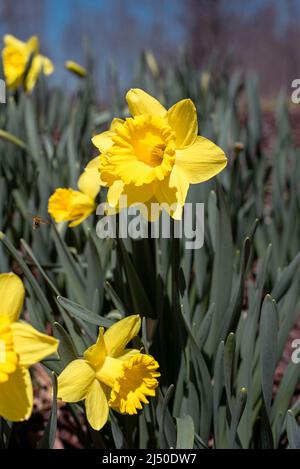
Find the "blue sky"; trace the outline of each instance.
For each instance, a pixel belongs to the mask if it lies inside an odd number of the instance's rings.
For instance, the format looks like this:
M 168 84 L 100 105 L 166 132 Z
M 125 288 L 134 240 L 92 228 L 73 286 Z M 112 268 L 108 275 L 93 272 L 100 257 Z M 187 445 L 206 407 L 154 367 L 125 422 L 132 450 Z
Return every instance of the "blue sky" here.
M 37 34 L 41 37 L 42 47 L 54 61 L 56 65 L 56 79 L 63 80 L 71 79 L 63 70 L 63 64 L 66 59 L 72 59 L 83 62 L 82 43 L 83 36 L 88 36 L 96 53 L 97 60 L 102 66 L 103 71 L 110 58 L 114 59 L 125 79 L 139 54 L 143 48 L 165 47 L 167 52 L 170 47 L 174 50 L 180 46 L 185 40 L 184 18 L 185 0 L 7 0 L 0 0 L 0 33 L 10 32 L 23 39 L 33 34 Z M 270 1 L 277 6 L 279 27 L 284 26 L 286 19 L 286 6 L 289 0 L 222 0 L 224 12 L 232 11 L 241 15 L 250 17 L 255 14 Z M 300 0 L 293 0 L 300 13 Z M 8 11 L 10 15 L 10 21 L 4 13 Z

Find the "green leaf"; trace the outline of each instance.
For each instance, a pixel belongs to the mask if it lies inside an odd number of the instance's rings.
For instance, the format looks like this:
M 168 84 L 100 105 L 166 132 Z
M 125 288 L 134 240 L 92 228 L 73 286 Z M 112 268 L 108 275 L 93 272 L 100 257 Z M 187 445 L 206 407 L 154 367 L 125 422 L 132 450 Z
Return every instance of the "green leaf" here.
M 132 304 L 135 311 L 142 315 L 154 318 L 155 314 L 153 313 L 153 309 L 151 305 L 142 283 L 136 272 L 135 268 L 131 259 L 123 243 L 122 239 L 118 239 L 118 246 L 119 254 L 123 262 L 124 267 L 132 300 Z
M 227 399 L 228 404 L 231 411 L 232 412 L 231 398 L 232 394 L 233 371 L 234 366 L 235 344 L 235 333 L 230 333 L 226 341 L 224 351 L 224 380 Z
M 290 412 L 290 409 L 287 413 L 286 423 L 288 440 L 289 441 L 289 445 L 291 449 L 300 449 L 300 428 L 296 421 L 296 420 L 291 410 Z
M 54 372 L 52 374 L 53 395 L 52 404 L 51 415 L 43 435 L 38 444 L 38 449 L 52 449 L 54 445 L 57 428 L 57 378 Z
M 176 430 L 172 418 L 168 409 L 168 405 L 171 398 L 173 394 L 174 389 L 174 385 L 171 385 L 167 390 L 164 397 L 161 391 L 158 392 L 158 397 L 157 416 L 159 427 L 159 436 L 160 448 L 165 449 L 172 447 L 174 447 L 176 440 Z
M 275 300 L 274 301 L 270 295 L 267 295 L 262 306 L 260 324 L 260 361 L 261 377 L 262 389 L 267 413 L 270 414 L 271 403 L 273 391 L 274 376 L 277 363 L 278 349 L 278 338 L 279 320 Z
M 245 388 L 241 388 L 236 399 L 236 402 L 233 411 L 232 417 L 229 434 L 229 447 L 233 449 L 234 448 L 235 448 L 236 443 L 237 429 L 245 408 L 247 400 L 247 389 Z
M 177 432 L 176 449 L 193 449 L 194 445 L 194 433 L 195 435 L 194 423 L 192 417 L 188 415 L 181 418 L 179 417 L 176 418 Z
M 71 290 L 77 300 L 84 303 L 86 297 L 85 290 L 85 282 L 83 274 L 71 255 L 68 247 L 64 241 L 56 228 L 55 224 L 52 224 L 53 229 L 52 231 L 59 259 L 62 265 L 67 279 L 71 287 Z
M 59 345 L 58 352 L 64 368 L 72 361 L 78 358 L 78 356 L 75 347 L 71 338 L 64 328 L 58 323 L 56 322 L 53 324 L 54 334 L 59 340 Z
M 113 323 L 113 321 L 97 315 L 86 308 L 66 298 L 58 296 L 57 299 L 58 303 L 73 317 L 81 319 L 84 321 L 94 325 L 101 326 L 106 328 L 110 327 Z

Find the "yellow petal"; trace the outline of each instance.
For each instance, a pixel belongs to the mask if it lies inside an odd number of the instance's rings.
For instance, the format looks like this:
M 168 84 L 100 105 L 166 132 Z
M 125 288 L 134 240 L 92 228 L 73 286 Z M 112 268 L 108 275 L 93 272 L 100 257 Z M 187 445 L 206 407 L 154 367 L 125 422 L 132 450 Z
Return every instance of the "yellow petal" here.
M 104 132 L 93 137 L 92 140 L 93 143 L 99 150 L 102 153 L 106 152 L 113 144 L 113 142 L 112 138 L 115 134 L 114 130 L 109 130 Z
M 179 204 L 184 205 L 189 187 L 189 181 L 184 172 L 180 168 L 175 165 L 171 173 L 170 178 L 170 187 L 176 189 L 176 197 Z
M 74 221 L 69 223 L 68 227 L 73 228 L 81 224 L 87 217 L 85 214 L 83 215 L 79 218 L 78 218 Z M 90 213 L 89 214 L 90 216 Z
M 18 39 L 14 36 L 10 34 L 6 34 L 3 39 L 5 47 L 6 46 L 23 47 L 26 45 L 24 42 Z
M 109 187 L 107 195 L 107 199 L 108 203 L 111 207 L 115 207 L 118 205 L 120 197 L 122 193 L 124 188 L 124 184 L 122 180 L 118 180 L 113 182 L 113 184 Z
M 106 423 L 108 419 L 109 412 L 109 408 L 106 396 L 102 387 L 98 380 L 94 380 L 89 390 L 85 401 L 86 413 L 88 421 L 92 428 L 97 431 L 101 429 Z
M 2 56 L 3 66 L 6 83 L 9 88 L 14 89 L 18 87 L 22 83 L 23 77 L 28 59 L 28 55 L 25 44 L 21 44 L 21 46 L 10 45 L 6 45 L 2 51 Z
M 26 43 L 26 45 L 30 54 L 33 53 L 38 53 L 39 49 L 39 40 L 37 36 L 31 36 Z
M 161 105 L 159 101 L 144 91 L 140 89 L 132 89 L 127 93 L 126 98 L 130 112 L 132 116 L 145 115 L 152 115 L 159 116 L 163 117 L 166 113 L 166 109 Z
M 197 137 L 196 142 L 191 146 L 180 150 L 176 150 L 176 156 L 175 165 L 181 168 L 188 178 L 190 183 L 200 183 L 208 180 L 223 170 L 227 164 L 227 159 L 222 149 L 209 140 L 203 137 Z
M 148 221 L 150 222 L 154 222 L 158 220 L 160 216 L 162 209 L 157 199 L 156 199 L 154 195 L 152 198 L 143 203 L 144 204 L 140 206 L 141 213 L 144 218 Z M 158 185 L 154 186 L 157 187 Z
M 142 186 L 136 186 L 133 184 L 126 185 L 124 188 L 123 194 L 127 196 L 127 200 L 128 206 L 136 205 L 142 203 L 144 203 L 151 199 L 155 191 L 156 183 L 154 182 L 155 183 L 145 184 Z
M 95 372 L 89 364 L 85 360 L 79 359 L 71 362 L 63 371 L 58 378 L 58 398 L 66 402 L 77 402 L 83 399 L 87 396 L 88 391 L 93 382 L 95 378 Z
M 45 73 L 47 75 L 51 74 L 53 72 L 54 68 L 53 63 L 47 58 L 39 54 L 35 55 L 31 63 L 31 65 L 25 79 L 25 90 L 28 91 L 32 91 L 36 83 L 41 72 Z
M 86 350 L 84 354 L 84 359 L 88 362 L 94 367 L 96 368 L 100 367 L 103 363 L 107 354 L 107 352 L 105 344 L 103 334 L 104 330 L 102 327 L 99 329 L 99 333 L 98 338 L 96 344 L 93 345 Z
M 80 191 L 87 195 L 92 199 L 96 199 L 95 198 L 99 192 L 100 188 L 100 174 L 98 170 L 85 170 L 81 175 L 78 180 L 78 187 Z
M 0 296 L 1 300 L 0 309 L 0 315 L 4 315 L 8 316 L 10 321 L 13 322 L 18 320 L 23 305 L 25 293 L 24 285 L 20 278 L 16 275 L 12 273 L 6 273 L 0 275 Z
M 25 86 L 25 90 L 31 92 L 34 87 L 38 79 L 39 75 L 41 71 L 42 63 L 41 56 L 37 55 L 32 59 L 31 65 L 26 76 L 24 86 Z
M 98 156 L 89 161 L 89 162 L 85 169 L 86 170 L 95 170 L 95 171 L 99 169 L 100 165 L 100 156 Z
M 54 69 L 54 66 L 52 61 L 48 58 L 44 56 L 41 56 L 42 62 L 42 68 L 43 72 L 45 75 L 49 75 L 53 73 Z
M 41 333 L 28 324 L 18 322 L 11 325 L 13 333 L 15 350 L 19 356 L 20 364 L 22 366 L 28 367 L 55 353 L 57 350 L 58 344 L 58 340 L 50 336 Z
M 129 153 L 111 155 L 111 156 L 101 162 L 101 179 L 111 185 L 114 180 L 122 180 L 127 185 L 133 184 L 137 186 L 143 186 L 152 183 L 157 177 L 157 170 L 159 171 L 161 167 L 152 167 L 145 163 L 136 159 L 134 155 Z
M 6 419 L 12 421 L 20 421 L 27 420 L 30 416 L 32 412 L 33 402 L 33 394 L 31 378 L 28 370 L 24 368 L 18 368 L 13 374 L 9 375 L 9 380 L 0 384 L 0 415 Z
M 136 205 L 147 202 L 153 196 L 155 188 L 155 183 L 146 184 L 142 186 L 136 186 L 133 184 L 125 185 L 123 181 L 117 180 L 110 186 L 108 191 L 107 198 L 108 204 L 112 207 L 117 207 L 118 209 L 131 206 Z M 120 200 L 121 195 L 122 199 Z
M 160 204 L 164 204 L 165 209 L 174 219 L 179 220 L 182 218 L 182 212 L 188 191 L 189 187 L 189 181 L 185 173 L 179 168 L 175 165 L 171 173 L 170 177 L 166 178 L 157 185 L 157 189 L 155 193 L 155 196 Z
M 126 346 L 138 333 L 140 329 L 141 325 L 141 319 L 139 315 L 131 315 L 119 321 L 113 325 L 105 332 L 104 337 L 105 345 L 106 343 L 107 354 L 112 357 L 117 357 L 122 354 Z
M 121 125 L 123 125 L 125 121 L 122 119 L 118 118 L 114 118 L 111 123 L 110 128 L 110 130 L 114 130 Z
M 197 112 L 194 103 L 190 99 L 186 99 L 177 103 L 168 110 L 167 114 L 168 122 L 171 127 L 176 133 L 176 147 L 181 148 L 190 145 L 194 143 L 196 139 L 198 131 Z
M 140 351 L 136 349 L 124 349 L 123 353 L 122 354 L 118 356 L 118 360 L 125 361 L 129 360 L 131 358 L 136 355 L 140 353 Z

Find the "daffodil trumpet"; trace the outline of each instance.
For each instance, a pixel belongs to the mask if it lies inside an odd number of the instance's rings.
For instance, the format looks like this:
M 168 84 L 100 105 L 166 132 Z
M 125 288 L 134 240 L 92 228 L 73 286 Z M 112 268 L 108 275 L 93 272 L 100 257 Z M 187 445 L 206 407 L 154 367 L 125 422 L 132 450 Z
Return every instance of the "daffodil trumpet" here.
M 1 300 L 0 311 L 0 416 L 8 420 L 16 422 L 27 420 L 31 415 L 33 407 L 33 392 L 31 378 L 28 368 L 32 365 L 42 360 L 46 357 L 53 354 L 57 351 L 58 343 L 57 339 L 41 333 L 28 324 L 19 320 L 20 313 L 23 305 L 25 293 L 24 287 L 21 280 L 17 275 L 10 273 L 0 274 L 0 296 Z
M 142 408 L 143 404 L 149 404 L 148 397 L 154 397 L 158 383 L 159 372 L 158 371 L 159 365 L 152 356 L 143 353 L 139 350 L 127 348 L 127 344 L 138 334 L 141 326 L 141 320 L 139 315 L 132 315 L 121 320 L 113 325 L 105 333 L 103 328 L 100 328 L 97 342 L 86 350 L 82 359 L 78 359 L 71 362 L 58 377 L 58 398 L 66 402 L 76 402 L 84 400 L 85 404 L 87 419 L 93 429 L 100 430 L 107 422 L 110 408 L 124 414 L 134 415 Z

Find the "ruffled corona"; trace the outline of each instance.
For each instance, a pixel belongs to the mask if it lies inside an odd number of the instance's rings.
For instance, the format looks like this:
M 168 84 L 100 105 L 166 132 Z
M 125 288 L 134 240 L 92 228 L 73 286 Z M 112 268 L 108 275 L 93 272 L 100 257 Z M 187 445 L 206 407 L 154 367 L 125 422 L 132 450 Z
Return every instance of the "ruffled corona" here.
M 126 184 L 132 184 L 139 186 L 157 181 L 161 181 L 171 172 L 175 159 L 175 134 L 162 118 L 150 116 L 139 116 L 135 118 L 127 118 L 123 125 L 116 126 L 115 134 L 112 138 L 113 144 L 101 159 L 100 169 L 101 179 L 109 184 L 116 180 L 120 179 Z
M 68 365 L 58 378 L 58 397 L 67 402 L 76 402 L 85 399 L 86 412 L 89 423 L 96 430 L 102 429 L 108 418 L 110 408 L 132 415 L 142 408 L 143 404 L 149 404 L 147 397 L 155 396 L 155 391 L 158 385 L 158 379 L 160 375 L 158 371 L 159 365 L 152 356 L 140 353 L 137 349 L 127 349 L 126 345 L 136 336 L 141 326 L 141 320 L 138 314 L 125 318 L 112 326 L 104 333 L 104 328 L 100 328 L 97 343 L 86 350 L 82 359 L 75 360 Z
M 115 382 L 111 392 L 111 397 L 109 403 L 110 407 L 117 409 L 122 413 L 126 413 L 132 415 L 137 413 L 137 409 L 142 409 L 142 404 L 148 404 L 149 402 L 146 396 L 155 396 L 155 391 L 158 385 L 157 378 L 161 375 L 157 370 L 159 367 L 158 363 L 151 356 L 143 354 L 137 354 L 127 361 L 123 363 L 121 373 L 115 378 Z

